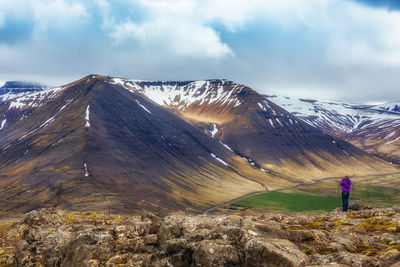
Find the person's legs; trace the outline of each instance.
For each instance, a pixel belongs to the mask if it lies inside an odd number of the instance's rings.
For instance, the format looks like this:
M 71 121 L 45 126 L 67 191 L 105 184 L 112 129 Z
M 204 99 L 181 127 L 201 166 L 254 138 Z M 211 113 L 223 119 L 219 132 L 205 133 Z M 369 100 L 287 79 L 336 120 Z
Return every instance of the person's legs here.
M 348 201 L 350 192 L 342 192 L 342 196 L 343 210 L 345 213 L 348 209 Z

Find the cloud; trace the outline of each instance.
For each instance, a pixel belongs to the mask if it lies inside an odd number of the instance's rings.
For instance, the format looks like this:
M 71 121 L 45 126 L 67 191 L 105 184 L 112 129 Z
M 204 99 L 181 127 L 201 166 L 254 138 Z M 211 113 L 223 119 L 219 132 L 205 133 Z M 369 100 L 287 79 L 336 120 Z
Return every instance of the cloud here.
M 117 41 L 117 45 L 123 43 L 133 40 L 139 42 L 142 47 L 163 53 L 170 53 L 179 56 L 201 58 L 220 58 L 234 54 L 227 44 L 222 42 L 217 32 L 211 28 L 184 20 L 177 19 L 175 20 L 170 19 L 168 20 L 160 19 L 140 24 L 136 24 L 132 22 L 121 23 L 115 27 L 115 31 L 110 35 Z
M 341 12 L 340 16 L 345 19 L 332 23 L 328 27 L 329 32 L 331 32 L 330 41 L 327 51 L 328 58 L 335 64 L 344 65 L 377 65 L 390 67 L 393 66 L 400 66 L 400 32 L 400 12 L 389 12 L 384 9 L 375 9 L 357 4 L 353 4 L 349 2 L 345 8 L 337 12 Z
M 36 25 L 39 29 L 44 30 L 50 27 L 61 29 L 65 29 L 73 25 L 82 23 L 84 18 L 88 16 L 88 12 L 83 4 L 83 3 L 69 1 L 63 0 L 48 0 L 46 1 L 30 1 L 33 15 L 36 22 Z
M 185 79 L 226 78 L 247 84 L 264 93 L 279 93 L 310 96 L 318 95 L 323 98 L 370 99 L 380 97 L 378 92 L 386 91 L 386 98 L 397 98 L 398 84 L 397 74 L 400 70 L 400 12 L 393 9 L 382 8 L 361 3 L 367 1 L 333 0 L 234 0 L 75 0 L 0 0 L 0 80 L 30 77 L 37 81 L 55 84 L 69 81 L 90 73 L 99 73 L 145 79 L 181 80 Z

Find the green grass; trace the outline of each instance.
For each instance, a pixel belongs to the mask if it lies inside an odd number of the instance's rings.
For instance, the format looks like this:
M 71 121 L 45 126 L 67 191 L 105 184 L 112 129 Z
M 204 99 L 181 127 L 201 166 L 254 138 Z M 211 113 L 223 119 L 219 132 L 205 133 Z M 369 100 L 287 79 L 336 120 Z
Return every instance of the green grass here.
M 317 195 L 295 191 L 296 192 L 272 192 L 264 193 L 246 198 L 233 203 L 232 205 L 252 208 L 256 208 L 276 210 L 297 212 L 308 211 L 315 211 L 319 210 L 326 211 L 331 211 L 336 208 L 340 206 L 340 198 L 329 196 L 325 196 Z

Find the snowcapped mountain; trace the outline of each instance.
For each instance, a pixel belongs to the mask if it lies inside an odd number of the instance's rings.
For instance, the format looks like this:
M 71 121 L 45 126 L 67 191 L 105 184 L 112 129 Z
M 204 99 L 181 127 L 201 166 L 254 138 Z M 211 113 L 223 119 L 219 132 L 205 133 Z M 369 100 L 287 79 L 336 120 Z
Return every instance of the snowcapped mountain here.
M 400 101 L 396 101 L 398 102 L 390 102 L 378 105 L 373 106 L 374 109 L 388 111 L 393 112 L 400 113 Z
M 40 91 L 47 88 L 47 87 L 41 84 L 37 83 L 28 82 L 14 81 L 6 81 L 0 88 L 0 101 L 5 101 L 9 99 L 24 95 L 30 93 Z
M 0 116 L 1 120 L 0 141 L 0 211 L 18 210 L 23 212 L 40 207 L 57 207 L 81 210 L 105 209 L 131 213 L 137 211 L 149 210 L 162 214 L 172 210 L 198 212 L 215 205 L 252 192 L 270 190 L 293 186 L 322 178 L 345 174 L 367 174 L 395 171 L 395 167 L 376 157 L 364 152 L 347 142 L 329 135 L 309 125 L 248 87 L 224 80 L 163 82 L 123 79 L 97 75 L 90 75 L 67 85 L 28 94 L 0 102 Z
M 282 108 L 266 99 L 250 88 L 227 80 L 186 81 L 176 82 L 159 82 L 111 78 L 110 83 L 121 86 L 130 91 L 140 93 L 157 103 L 173 110 L 187 121 L 196 125 L 211 137 L 228 146 L 233 152 L 254 165 L 271 172 L 284 170 L 292 176 L 303 175 L 299 169 L 295 167 L 308 166 L 312 169 L 317 165 L 316 161 L 322 160 L 319 164 L 327 166 L 327 158 L 321 159 L 320 155 L 315 155 L 316 151 L 321 151 L 339 158 L 358 155 L 362 157 L 363 152 L 352 147 L 340 140 L 336 140 L 304 122 Z
M 377 105 L 361 105 L 337 102 L 324 102 L 315 100 L 303 99 L 298 99 L 280 96 L 266 96 L 266 98 L 281 106 L 309 124 L 337 137 L 344 138 L 362 149 L 375 154 L 392 161 L 400 162 L 399 160 L 400 154 L 399 150 L 400 146 L 400 102 L 393 102 Z

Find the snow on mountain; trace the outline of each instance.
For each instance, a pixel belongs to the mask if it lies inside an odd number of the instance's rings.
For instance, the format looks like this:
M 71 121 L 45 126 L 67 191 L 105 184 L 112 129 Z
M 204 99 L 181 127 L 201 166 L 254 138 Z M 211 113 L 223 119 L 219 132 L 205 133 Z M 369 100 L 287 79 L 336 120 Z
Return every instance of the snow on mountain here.
M 7 81 L 0 85 L 0 101 L 4 101 L 17 97 L 46 89 L 47 87 L 43 85 L 36 83 L 29 82 L 11 81 Z
M 0 118 L 4 118 L 1 123 L 0 131 L 5 129 L 9 126 L 25 118 L 35 109 L 41 106 L 51 99 L 55 98 L 65 87 L 58 87 L 33 92 L 25 91 L 15 94 L 9 92 L 3 95 L 4 99 L 0 108 Z
M 379 110 L 389 111 L 393 112 L 400 113 L 400 101 L 395 101 L 397 102 L 391 102 L 380 105 L 377 105 L 373 107 L 374 109 Z
M 14 108 L 19 109 L 25 107 L 37 107 L 43 104 L 43 100 L 53 98 L 64 88 L 60 87 L 59 87 L 48 89 L 34 93 L 29 93 L 21 95 L 17 93 L 16 97 L 12 98 L 11 97 L 9 108 L 7 109 L 12 109 Z
M 228 105 L 232 104 L 236 107 L 241 104 L 239 100 L 231 97 L 234 93 L 240 92 L 241 88 L 246 87 L 243 85 L 235 84 L 231 81 L 221 80 L 186 81 L 180 82 L 159 82 L 113 78 L 112 83 L 120 85 L 128 89 L 143 93 L 145 95 L 153 101 L 160 105 L 172 106 L 184 111 L 189 105 L 196 103 L 200 105 L 204 103 L 210 104 L 215 103 L 221 105 L 227 104 Z M 224 85 L 228 85 L 228 84 L 233 86 L 232 90 L 225 89 Z
M 362 149 L 374 154 L 378 154 L 387 159 L 393 160 L 393 156 L 399 157 L 399 160 L 395 159 L 396 162 L 400 160 L 400 153 L 397 151 L 400 146 L 400 102 L 392 102 L 376 105 L 361 105 L 339 102 L 324 102 L 316 100 L 302 99 L 298 99 L 273 95 L 275 96 L 266 96 L 266 98 L 282 107 L 300 118 L 307 123 L 337 137 L 341 137 Z
M 388 124 L 399 126 L 400 113 L 395 112 L 397 104 L 395 102 L 377 106 L 371 105 L 360 105 L 341 102 L 324 102 L 316 100 L 306 99 L 299 99 L 273 95 L 275 96 L 266 96 L 267 99 L 279 105 L 293 114 L 301 118 L 309 124 L 332 134 L 339 135 L 351 133 L 356 131 L 378 123 L 388 126 Z

